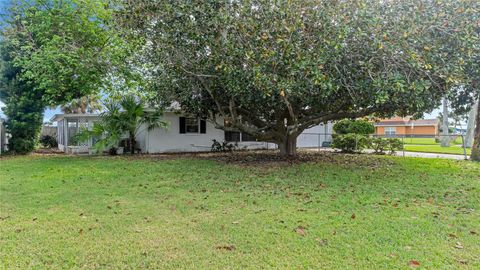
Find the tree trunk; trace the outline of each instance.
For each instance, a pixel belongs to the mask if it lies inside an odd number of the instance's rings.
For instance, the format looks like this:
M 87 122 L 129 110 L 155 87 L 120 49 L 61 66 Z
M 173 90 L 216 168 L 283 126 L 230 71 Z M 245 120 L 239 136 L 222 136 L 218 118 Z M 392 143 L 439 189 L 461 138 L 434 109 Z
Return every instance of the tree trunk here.
M 278 145 L 280 152 L 281 155 L 284 156 L 288 156 L 293 157 L 297 155 L 297 136 L 289 135 L 291 136 L 286 136 L 284 139 L 284 141 L 279 142 Z
M 135 154 L 135 147 L 136 141 L 135 143 L 135 138 L 134 134 L 130 133 L 130 152 L 132 155 Z
M 476 161 L 480 161 L 480 103 L 478 107 L 477 105 L 476 121 L 476 125 L 474 135 L 474 140 L 471 151 L 471 160 Z
M 467 129 L 465 139 L 465 144 L 467 148 L 471 148 L 473 144 L 474 133 L 475 129 L 476 116 L 478 108 L 480 101 L 480 97 L 475 103 L 471 109 L 468 118 Z

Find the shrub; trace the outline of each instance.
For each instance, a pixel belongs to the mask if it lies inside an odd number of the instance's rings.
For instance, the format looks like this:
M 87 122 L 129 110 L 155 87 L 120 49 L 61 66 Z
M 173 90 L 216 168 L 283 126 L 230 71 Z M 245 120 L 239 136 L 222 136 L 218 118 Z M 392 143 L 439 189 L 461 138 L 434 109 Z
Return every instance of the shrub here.
M 370 140 L 369 144 L 376 154 L 385 154 L 385 150 L 388 149 L 389 145 L 389 143 L 387 139 L 379 138 L 370 138 Z
M 233 143 L 231 143 L 224 141 L 220 143 L 220 142 L 214 139 L 212 140 L 213 142 L 211 147 L 211 151 L 214 152 L 232 152 L 238 148 L 238 144 L 237 142 Z
M 374 150 L 376 154 L 384 154 L 387 149 L 392 156 L 398 150 L 402 150 L 403 148 L 403 144 L 401 140 L 396 138 L 370 138 L 369 141 L 369 146 Z
M 333 128 L 336 134 L 333 135 L 332 147 L 343 150 L 341 152 L 350 152 L 350 153 L 362 150 L 369 146 L 370 142 L 368 135 L 374 132 L 374 125 L 366 121 L 362 120 L 358 120 L 344 119 L 334 124 Z
M 402 150 L 404 146 L 403 147 L 403 143 L 400 139 L 396 138 L 388 138 L 388 147 L 390 154 L 394 155 L 397 150 Z
M 352 152 L 360 151 L 364 149 L 368 146 L 369 142 L 369 138 L 365 135 L 361 134 L 356 134 L 350 133 L 348 134 L 334 134 L 333 136 L 332 147 L 335 148 L 339 149 L 343 152 L 354 153 Z
M 356 134 L 361 134 L 366 135 L 371 134 L 375 132 L 375 129 L 373 124 L 367 121 L 363 120 L 357 120 L 346 119 L 339 121 L 334 124 L 333 129 L 334 130 L 336 134 L 347 134 L 351 133 Z
M 58 146 L 58 145 L 57 141 L 55 137 L 50 135 L 43 135 L 42 137 L 41 135 L 40 141 L 39 141 L 42 146 L 46 148 L 54 148 Z

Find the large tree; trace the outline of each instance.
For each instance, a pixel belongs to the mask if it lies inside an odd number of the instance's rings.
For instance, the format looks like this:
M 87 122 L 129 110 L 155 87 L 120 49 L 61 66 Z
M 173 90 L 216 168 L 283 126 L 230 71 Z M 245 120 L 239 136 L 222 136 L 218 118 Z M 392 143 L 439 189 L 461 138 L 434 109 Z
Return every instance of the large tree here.
M 12 137 L 9 140 L 9 149 L 17 153 L 26 153 L 32 151 L 35 147 L 37 137 L 41 129 L 43 118 L 44 104 L 39 94 L 34 91 L 34 87 L 29 83 L 20 79 L 21 69 L 14 66 L 11 57 L 12 47 L 2 42 L 0 45 L 0 53 L 1 57 L 0 64 L 0 99 L 4 101 L 6 105 L 3 110 L 8 117 L 6 124 L 8 131 Z
M 111 10 L 100 0 L 35 0 L 31 1 L 17 1 L 11 8 L 1 33 L 1 47 L 6 48 L 2 52 L 2 66 L 15 72 L 1 72 L 3 84 L 0 88 L 0 97 L 6 103 L 7 128 L 12 136 L 12 144 L 9 149 L 19 152 L 31 151 L 39 132 L 38 124 L 42 121 L 44 107 L 64 104 L 76 98 L 80 98 L 98 90 L 106 73 L 117 55 L 110 53 L 119 46 L 118 41 L 109 29 Z M 20 135 L 24 139 L 28 138 L 30 147 L 20 150 L 14 143 Z
M 478 2 L 473 0 L 450 1 L 378 0 L 303 0 L 281 1 L 256 0 L 234 1 L 141 0 L 124 2 L 126 12 L 118 17 L 137 41 L 140 37 L 144 42 L 145 60 L 157 68 L 149 70 L 155 75 L 151 85 L 163 99 L 167 97 L 179 102 L 186 111 L 207 116 L 220 128 L 241 130 L 261 140 L 277 143 L 283 154 L 296 155 L 296 137 L 305 129 L 320 123 L 345 118 L 352 118 L 375 114 L 382 117 L 397 115 L 418 115 L 438 107 L 441 99 L 454 84 L 470 83 L 463 69 L 479 51 L 471 45 L 478 41 Z

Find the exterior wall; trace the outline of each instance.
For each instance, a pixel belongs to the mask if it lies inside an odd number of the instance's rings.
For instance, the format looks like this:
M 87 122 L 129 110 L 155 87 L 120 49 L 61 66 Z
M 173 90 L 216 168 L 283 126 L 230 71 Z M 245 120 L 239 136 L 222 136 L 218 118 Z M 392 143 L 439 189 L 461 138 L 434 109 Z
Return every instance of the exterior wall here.
M 167 129 L 155 129 L 150 131 L 144 126 L 140 127 L 137 137 L 138 146 L 143 153 L 183 152 L 187 152 L 210 151 L 214 139 L 221 142 L 225 141 L 225 135 L 224 130 L 216 129 L 211 122 L 206 122 L 206 134 L 196 133 L 195 134 L 189 133 L 181 134 L 179 125 L 180 123 L 180 115 L 168 112 L 163 115 L 163 120 L 168 123 Z M 333 133 L 332 123 L 329 123 L 316 126 L 306 130 L 298 137 L 297 147 L 317 147 L 321 146 L 323 142 L 331 142 L 331 133 Z M 58 147 L 61 151 L 68 152 L 68 134 L 67 121 L 63 118 L 57 121 L 57 139 L 59 143 Z M 259 142 L 239 142 L 238 144 L 240 149 L 276 149 L 277 145 L 273 143 Z M 88 123 L 92 123 L 97 117 L 88 118 Z
M 437 135 L 437 127 L 435 126 L 414 126 L 413 128 L 409 127 L 406 128 L 406 134 L 411 135 Z
M 213 138 L 219 141 L 224 141 L 224 135 L 223 130 L 215 129 L 213 125 L 207 121 L 206 126 L 206 133 L 202 134 L 198 133 L 194 134 L 190 133 L 180 134 L 179 120 L 180 115 L 168 112 L 164 114 L 163 120 L 168 123 L 168 127 L 165 129 L 156 129 L 149 131 L 145 127 L 141 127 L 137 139 L 139 145 L 143 152 L 148 153 L 175 152 L 186 152 L 209 151 L 211 147 Z
M 206 134 L 196 133 L 194 134 L 190 133 L 180 134 L 179 119 L 181 115 L 168 112 L 164 114 L 163 120 L 168 123 L 168 127 L 165 129 L 156 129 L 148 131 L 146 127 L 141 127 L 137 137 L 137 142 L 144 153 L 180 152 L 189 152 L 210 151 L 214 139 L 221 142 L 225 140 L 224 130 L 216 129 L 213 124 L 207 121 L 206 124 Z M 276 148 L 275 144 L 260 142 L 239 142 L 238 144 L 240 149 L 245 149 Z M 222 121 L 221 117 L 218 121 Z
M 396 126 L 396 135 L 432 135 L 432 136 L 437 134 L 437 127 L 435 126 L 414 126 L 413 128 L 410 126 Z M 375 134 L 378 135 L 385 135 L 385 126 L 379 126 L 375 127 Z
M 326 124 L 321 124 L 307 129 L 303 132 L 299 136 L 297 140 L 297 147 L 303 147 L 307 148 L 312 147 L 321 147 L 324 142 L 332 142 L 333 125 L 330 121 Z

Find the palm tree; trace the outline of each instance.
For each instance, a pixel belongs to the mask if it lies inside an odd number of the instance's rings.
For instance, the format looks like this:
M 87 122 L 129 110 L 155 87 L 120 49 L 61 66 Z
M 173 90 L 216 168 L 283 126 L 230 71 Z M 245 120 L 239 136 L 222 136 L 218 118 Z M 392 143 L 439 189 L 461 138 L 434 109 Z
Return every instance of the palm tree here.
M 122 135 L 128 134 L 129 148 L 131 154 L 134 154 L 136 141 L 136 137 L 143 127 L 150 131 L 156 128 L 162 128 L 168 126 L 165 122 L 161 120 L 162 111 L 158 110 L 149 110 L 145 108 L 145 103 L 141 100 L 132 95 L 127 95 L 119 101 L 111 100 L 105 104 L 106 111 L 100 115 L 100 121 L 95 123 L 91 129 L 84 129 L 79 132 L 76 137 L 76 141 L 84 141 L 93 138 L 101 138 L 93 145 L 98 152 L 108 148 L 112 148 L 117 146 L 121 139 Z
M 89 95 L 76 99 L 75 99 L 68 103 L 61 106 L 61 110 L 65 113 L 74 113 L 79 114 L 92 113 L 100 111 L 102 109 L 102 105 L 100 102 L 100 96 L 98 95 Z

